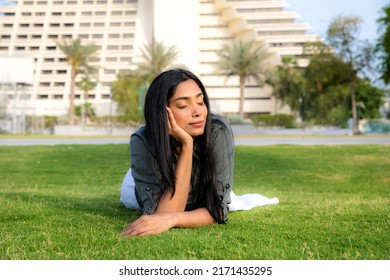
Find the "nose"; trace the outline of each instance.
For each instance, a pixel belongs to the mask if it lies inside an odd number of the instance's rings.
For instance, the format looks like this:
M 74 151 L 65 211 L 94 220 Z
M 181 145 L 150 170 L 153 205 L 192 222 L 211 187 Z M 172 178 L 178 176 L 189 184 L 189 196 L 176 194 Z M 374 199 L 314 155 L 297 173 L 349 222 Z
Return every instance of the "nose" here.
M 199 107 L 200 106 L 195 105 L 193 111 L 192 117 L 199 117 L 201 115 L 201 111 Z

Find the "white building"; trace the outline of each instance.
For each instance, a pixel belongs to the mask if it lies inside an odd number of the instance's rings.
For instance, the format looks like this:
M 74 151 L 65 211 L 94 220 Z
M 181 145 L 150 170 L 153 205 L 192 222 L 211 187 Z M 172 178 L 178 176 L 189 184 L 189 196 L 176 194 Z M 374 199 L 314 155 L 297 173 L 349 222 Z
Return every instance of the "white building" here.
M 26 108 L 34 108 L 34 114 L 43 115 L 66 115 L 70 88 L 70 71 L 63 54 L 56 45 L 56 41 L 78 37 L 85 43 L 93 42 L 100 47 L 99 56 L 100 60 L 93 63 L 102 67 L 99 73 L 99 83 L 95 90 L 90 92 L 89 100 L 94 106 L 99 115 L 108 115 L 110 106 L 110 85 L 116 78 L 117 74 L 131 68 L 132 62 L 136 60 L 141 47 L 154 39 L 176 47 L 181 53 L 176 63 L 183 64 L 200 77 L 209 93 L 214 111 L 227 115 L 238 113 L 239 91 L 239 80 L 216 75 L 215 65 L 218 58 L 217 54 L 222 45 L 236 38 L 247 40 L 252 39 L 259 43 L 265 43 L 275 56 L 274 64 L 280 60 L 280 56 L 289 55 L 302 55 L 302 47 L 305 42 L 320 40 L 317 35 L 307 33 L 310 28 L 306 23 L 296 22 L 300 15 L 287 9 L 287 4 L 281 0 L 234 0 L 80 0 L 21 0 L 8 1 L 10 5 L 0 7 L 0 57 L 23 56 L 32 57 L 34 61 L 34 78 L 25 98 Z M 250 80 L 246 88 L 244 109 L 247 114 L 256 113 L 264 113 L 289 112 L 279 106 L 272 96 L 270 87 L 260 87 Z M 8 106 L 12 108 L 12 93 L 4 86 L 0 90 L 0 94 L 8 96 Z M 76 89 L 76 104 L 82 101 L 82 92 Z M 3 84 L 8 82 L 3 68 L 1 80 Z

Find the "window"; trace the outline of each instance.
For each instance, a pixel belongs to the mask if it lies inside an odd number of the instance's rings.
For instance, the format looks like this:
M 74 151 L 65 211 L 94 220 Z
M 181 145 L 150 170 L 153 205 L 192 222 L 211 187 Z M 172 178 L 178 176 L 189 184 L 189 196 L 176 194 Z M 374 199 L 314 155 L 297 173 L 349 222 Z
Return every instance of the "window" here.
M 56 50 L 56 46 L 48 46 L 47 45 L 46 50 Z
M 58 37 L 58 35 L 54 34 L 50 34 L 49 33 L 48 38 L 53 39 L 57 39 Z
M 50 82 L 40 82 L 39 85 L 41 87 L 50 87 Z
M 92 12 L 86 11 L 84 12 L 82 12 L 81 15 L 84 16 L 88 16 L 92 15 Z
M 63 14 L 60 12 L 52 12 L 52 16 L 60 16 Z
M 65 82 L 55 82 L 54 85 L 56 87 L 64 87 L 65 86 Z
M 132 61 L 131 57 L 121 57 L 120 60 L 122 62 L 131 62 Z
M 104 27 L 104 22 L 96 22 L 92 25 L 95 27 Z
M 112 27 L 120 27 L 121 26 L 121 22 L 111 22 L 110 25 Z
M 39 34 L 34 34 L 30 36 L 32 37 L 30 38 L 35 39 L 41 39 L 42 36 Z
M 16 46 L 15 49 L 17 51 L 21 51 L 25 50 L 25 47 L 23 46 Z
M 29 27 L 29 24 L 27 23 L 21 23 L 19 26 L 23 28 Z
M 105 16 L 106 14 L 106 12 L 104 11 L 98 11 L 94 14 L 97 16 Z
M 44 58 L 44 62 L 54 62 L 54 58 Z
M 122 45 L 121 48 L 123 50 L 132 50 L 133 48 L 133 46 L 131 45 Z
M 43 70 L 40 72 L 44 75 L 52 74 L 52 70 Z
M 104 72 L 106 74 L 115 74 L 116 73 L 115 69 L 105 69 Z
M 41 23 L 36 23 L 35 22 L 34 27 L 42 27 L 45 25 Z
M 32 51 L 38 51 L 39 50 L 39 46 L 31 46 L 28 48 Z
M 107 48 L 109 50 L 118 50 L 119 48 L 119 46 L 117 45 L 108 45 Z
M 83 22 L 84 23 L 80 23 L 80 27 L 90 27 L 91 25 L 91 23 L 87 23 Z
M 57 70 L 56 73 L 60 75 L 66 74 L 67 72 L 67 70 Z

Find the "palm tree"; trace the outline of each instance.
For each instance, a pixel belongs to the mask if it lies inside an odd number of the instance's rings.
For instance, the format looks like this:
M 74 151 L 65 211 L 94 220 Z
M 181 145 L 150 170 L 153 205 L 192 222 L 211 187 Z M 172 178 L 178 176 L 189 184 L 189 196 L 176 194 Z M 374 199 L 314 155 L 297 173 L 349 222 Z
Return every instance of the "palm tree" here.
M 159 42 L 153 42 L 148 45 L 144 45 L 144 49 L 141 50 L 141 62 L 136 63 L 138 75 L 143 79 L 149 81 L 172 65 L 172 64 L 177 58 L 179 54 L 175 46 L 166 47 L 163 43 Z
M 239 76 L 240 90 L 239 115 L 242 120 L 244 119 L 244 114 L 243 110 L 245 85 L 248 78 L 253 76 L 259 85 L 263 85 L 265 78 L 265 73 L 268 67 L 265 61 L 271 57 L 271 53 L 267 53 L 265 45 L 261 45 L 256 47 L 254 41 L 245 42 L 237 40 L 230 44 L 223 45 L 221 52 L 218 53 L 219 59 L 217 66 L 218 72 L 224 75 L 228 78 L 232 76 Z
M 80 81 L 76 83 L 76 85 L 79 89 L 83 90 L 84 96 L 84 105 L 82 105 L 81 109 L 81 113 L 82 119 L 83 124 L 86 124 L 88 119 L 88 115 L 87 108 L 88 99 L 89 91 L 93 90 L 96 87 L 97 83 L 90 78 L 92 77 L 88 74 L 85 74 L 80 80 Z
M 69 102 L 69 106 L 68 119 L 69 125 L 74 125 L 74 94 L 77 75 L 83 72 L 86 73 L 91 73 L 96 72 L 96 67 L 89 64 L 89 60 L 96 57 L 96 53 L 99 49 L 99 47 L 93 44 L 83 45 L 78 37 L 76 40 L 57 42 L 57 45 L 61 51 L 66 55 L 67 62 L 71 68 L 71 80 Z

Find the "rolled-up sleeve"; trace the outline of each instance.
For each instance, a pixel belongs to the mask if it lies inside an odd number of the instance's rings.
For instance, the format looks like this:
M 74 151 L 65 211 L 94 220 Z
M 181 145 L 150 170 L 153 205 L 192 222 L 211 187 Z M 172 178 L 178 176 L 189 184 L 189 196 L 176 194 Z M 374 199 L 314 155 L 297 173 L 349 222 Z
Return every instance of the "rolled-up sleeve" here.
M 216 119 L 213 123 L 213 149 L 216 167 L 217 190 L 221 203 L 221 209 L 223 213 L 223 217 L 226 222 L 227 218 L 228 210 L 228 205 L 231 201 L 230 197 L 230 193 L 233 188 L 234 162 L 234 138 L 232 130 L 229 123 L 224 123 Z
M 141 207 L 143 214 L 149 215 L 154 213 L 160 197 L 161 185 L 161 176 L 156 165 L 156 162 L 152 154 L 144 140 L 138 134 L 132 134 L 130 142 L 130 155 L 132 175 L 135 183 L 135 193 L 137 200 Z

